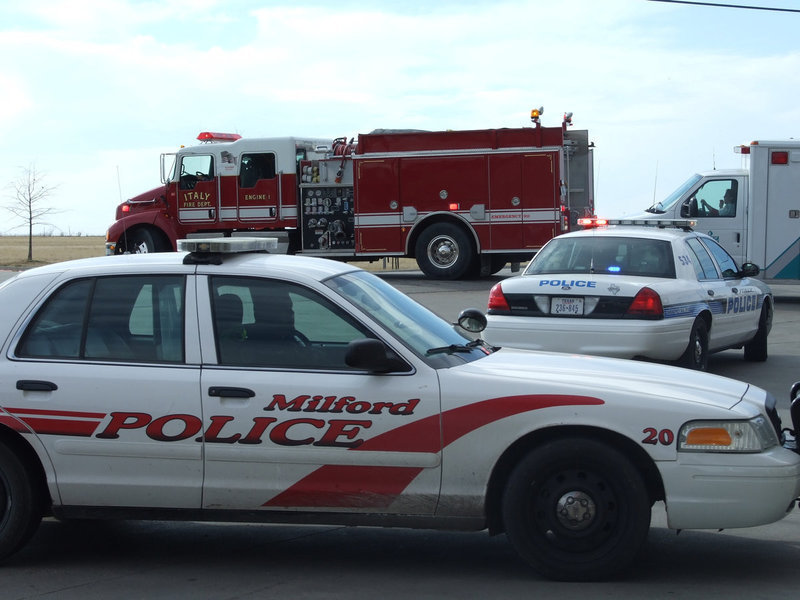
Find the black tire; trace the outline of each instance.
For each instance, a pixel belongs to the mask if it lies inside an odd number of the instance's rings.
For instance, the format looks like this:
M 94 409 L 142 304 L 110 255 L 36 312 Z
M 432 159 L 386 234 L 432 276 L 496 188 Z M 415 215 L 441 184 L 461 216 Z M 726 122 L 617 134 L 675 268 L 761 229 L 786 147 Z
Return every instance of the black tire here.
M 773 314 L 772 309 L 767 301 L 762 306 L 757 333 L 751 341 L 744 345 L 744 356 L 745 360 L 755 362 L 762 362 L 767 360 L 768 356 L 768 336 L 771 329 Z
M 702 318 L 698 317 L 693 324 L 690 334 L 689 341 L 686 350 L 679 360 L 680 366 L 696 370 L 707 371 L 709 337 L 707 324 Z
M 637 556 L 647 538 L 651 515 L 649 496 L 641 474 L 622 453 L 604 443 L 584 438 L 566 438 L 550 442 L 529 453 L 513 470 L 505 489 L 502 504 L 502 512 L 507 536 L 520 556 L 546 578 L 565 581 L 586 581 L 608 579 L 628 568 Z
M 416 242 L 415 249 L 416 260 L 421 270 L 430 277 L 438 279 L 457 279 L 469 274 L 475 263 L 476 254 L 471 241 L 463 228 L 451 223 L 436 223 L 426 228 L 420 235 Z
M 21 548 L 30 538 L 36 530 L 42 518 L 42 499 L 26 468 L 16 455 L 4 445 L 0 443 L 0 560 L 6 558 Z
M 490 264 L 490 275 L 494 275 L 504 268 L 508 261 L 507 256 L 492 256 Z
M 153 234 L 147 229 L 138 229 L 126 235 L 125 242 L 125 252 L 130 254 L 149 253 L 153 253 L 157 251 L 156 244 Z

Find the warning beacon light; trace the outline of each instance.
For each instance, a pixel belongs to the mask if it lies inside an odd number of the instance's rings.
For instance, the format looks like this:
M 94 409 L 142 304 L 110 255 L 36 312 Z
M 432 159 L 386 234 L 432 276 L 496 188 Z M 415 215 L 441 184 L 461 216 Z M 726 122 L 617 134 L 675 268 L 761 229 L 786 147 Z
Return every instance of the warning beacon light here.
M 543 114 L 543 107 L 538 107 L 540 108 L 535 108 L 531 110 L 531 121 L 537 125 L 539 125 L 540 116 Z
M 241 135 L 233 133 L 204 132 L 203 132 L 201 132 L 197 137 L 197 139 L 203 142 L 232 142 L 241 139 Z
M 565 112 L 563 118 L 563 122 L 565 126 L 569 126 L 572 125 L 572 121 L 573 113 L 571 112 Z

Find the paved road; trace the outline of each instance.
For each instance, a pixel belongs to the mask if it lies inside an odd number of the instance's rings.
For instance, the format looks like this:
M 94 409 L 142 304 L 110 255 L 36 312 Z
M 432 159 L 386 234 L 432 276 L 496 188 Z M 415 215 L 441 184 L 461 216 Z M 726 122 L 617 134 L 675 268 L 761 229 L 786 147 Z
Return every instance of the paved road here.
M 503 535 L 491 539 L 487 534 L 335 527 L 142 522 L 44 523 L 29 545 L 0 569 L 0 597 L 4 599 L 126 599 L 341 598 L 501 598 L 556 597 L 564 599 L 609 598 L 783 598 L 796 594 L 800 559 L 800 510 L 774 525 L 725 532 L 685 531 L 679 535 L 665 528 L 663 509 L 657 504 L 648 545 L 633 571 L 623 581 L 585 584 L 563 584 L 543 580 L 519 562 Z M 786 417 L 788 385 L 800 376 L 800 302 L 779 302 L 777 306 L 768 362 L 755 364 L 743 362 L 740 351 L 729 351 L 712 357 L 709 370 L 757 384 L 775 394 Z M 462 307 L 484 308 L 490 286 L 502 277 L 466 282 L 431 282 L 414 273 L 386 274 L 386 279 L 448 320 L 454 320 Z

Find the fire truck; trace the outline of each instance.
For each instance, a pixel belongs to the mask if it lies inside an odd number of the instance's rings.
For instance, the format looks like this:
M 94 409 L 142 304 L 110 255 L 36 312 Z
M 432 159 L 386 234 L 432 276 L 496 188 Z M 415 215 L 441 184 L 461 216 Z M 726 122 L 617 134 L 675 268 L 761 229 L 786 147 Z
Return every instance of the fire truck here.
M 349 139 L 277 138 L 243 138 L 237 134 L 202 132 L 198 137 L 201 143 L 161 156 L 161 186 L 127 200 L 117 207 L 116 220 L 106 235 L 106 254 L 175 251 L 177 238 L 262 235 L 279 238 L 279 251 L 347 260 L 373 260 L 396 257 L 414 257 L 423 273 L 433 278 L 451 279 L 496 273 L 508 262 L 526 261 L 549 239 L 568 230 L 578 217 L 593 213 L 592 148 L 586 130 L 570 130 L 572 114 L 566 112 L 560 127 L 544 127 L 540 122 L 541 109 L 533 110 L 531 127 L 456 131 L 380 130 Z

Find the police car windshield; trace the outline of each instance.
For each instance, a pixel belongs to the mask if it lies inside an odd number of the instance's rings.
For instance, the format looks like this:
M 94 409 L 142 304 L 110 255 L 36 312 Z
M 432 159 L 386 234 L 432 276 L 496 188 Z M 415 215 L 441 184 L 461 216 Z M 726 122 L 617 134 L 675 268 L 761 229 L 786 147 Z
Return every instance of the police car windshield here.
M 642 238 L 594 236 L 590 237 L 576 237 L 558 238 L 550 241 L 534 258 L 524 272 L 524 276 L 548 274 L 592 275 L 598 274 L 640 276 L 666 278 L 675 278 L 675 269 L 670 242 L 665 240 L 657 240 Z
M 371 317 L 380 324 L 402 343 L 423 358 L 430 355 L 430 349 L 457 348 L 457 356 L 467 362 L 486 356 L 487 352 L 478 344 L 470 344 L 470 339 L 436 315 L 373 274 L 367 272 L 359 271 L 335 277 L 325 282 L 328 286 Z

